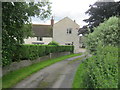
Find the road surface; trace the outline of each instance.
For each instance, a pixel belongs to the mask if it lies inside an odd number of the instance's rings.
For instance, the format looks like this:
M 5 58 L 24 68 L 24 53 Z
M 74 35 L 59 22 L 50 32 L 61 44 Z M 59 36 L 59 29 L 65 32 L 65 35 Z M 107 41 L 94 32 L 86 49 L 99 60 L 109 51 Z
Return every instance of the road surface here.
M 84 56 L 83 54 L 82 56 L 78 56 L 67 59 L 56 63 L 41 70 L 34 74 L 33 74 L 30 76 L 26 78 L 14 86 L 13 88 L 72 88 L 72 84 L 74 77 L 76 71 L 78 66 L 81 62 L 81 60 L 75 60 L 73 59 L 79 58 Z

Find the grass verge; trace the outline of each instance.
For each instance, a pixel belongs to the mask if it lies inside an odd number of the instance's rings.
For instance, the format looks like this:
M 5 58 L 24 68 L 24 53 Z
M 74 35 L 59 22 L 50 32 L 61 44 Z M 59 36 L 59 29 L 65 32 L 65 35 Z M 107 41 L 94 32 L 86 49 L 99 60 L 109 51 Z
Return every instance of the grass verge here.
M 53 59 L 46 60 L 35 64 L 29 65 L 31 66 L 24 67 L 22 68 L 8 73 L 2 77 L 2 88 L 11 88 L 12 87 L 20 81 L 27 77 L 28 76 L 29 76 L 34 73 L 50 65 L 55 63 L 66 59 L 72 57 L 77 56 L 82 54 L 80 53 L 78 54 L 72 54 L 60 57 Z
M 85 74 L 86 71 L 85 70 L 84 62 L 80 64 L 78 68 L 74 77 L 73 83 L 72 84 L 72 88 L 81 88 L 85 88 L 83 84 L 83 80 L 84 82 L 83 78 Z M 73 89 L 73 90 L 74 90 L 75 89 Z

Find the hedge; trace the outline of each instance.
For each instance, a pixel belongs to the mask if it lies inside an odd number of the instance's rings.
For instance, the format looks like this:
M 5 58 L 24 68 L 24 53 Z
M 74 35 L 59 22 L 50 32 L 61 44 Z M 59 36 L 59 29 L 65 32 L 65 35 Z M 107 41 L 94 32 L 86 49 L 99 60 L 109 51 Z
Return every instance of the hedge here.
M 84 62 L 83 61 L 84 67 L 82 67 L 84 70 L 84 75 L 79 75 L 83 77 L 78 77 L 81 78 L 82 78 L 83 81 L 81 81 L 83 82 L 78 84 L 83 86 L 77 86 L 80 88 L 118 88 L 118 47 L 108 46 L 104 47 L 98 46 L 97 50 L 97 54 L 88 59 Z
M 13 57 L 9 58 L 13 61 L 12 62 L 20 60 L 33 60 L 39 57 L 50 54 L 50 53 L 63 52 L 68 52 L 66 51 L 71 52 L 73 52 L 74 48 L 74 46 L 67 46 L 63 45 L 59 46 L 51 45 L 31 45 L 28 44 L 24 45 L 20 45 L 16 46 L 16 51 L 15 49 L 14 53 L 10 53 L 13 54 L 11 56 Z M 10 62 L 5 59 L 5 61 L 3 57 L 2 62 L 3 64 L 1 65 L 5 66 L 9 64 L 11 64 L 6 62 Z
M 94 32 L 91 33 L 84 37 L 84 43 L 88 50 L 90 50 L 92 52 L 96 51 L 96 48 L 98 44 L 102 44 L 104 46 L 110 45 L 114 46 L 118 46 L 120 41 L 119 36 L 120 28 L 119 24 L 120 18 L 113 16 L 115 17 L 111 17 L 107 20 L 106 20 L 98 26 L 94 28 Z

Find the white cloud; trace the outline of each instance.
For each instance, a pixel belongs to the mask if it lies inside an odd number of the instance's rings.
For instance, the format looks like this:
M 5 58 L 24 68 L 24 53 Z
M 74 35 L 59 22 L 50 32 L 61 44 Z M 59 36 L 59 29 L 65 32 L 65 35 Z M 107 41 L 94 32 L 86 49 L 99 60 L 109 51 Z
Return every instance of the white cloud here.
M 49 0 L 52 1 L 52 12 L 55 19 L 59 20 L 67 16 L 71 18 L 72 20 L 76 20 L 77 23 L 81 26 L 85 25 L 86 24 L 82 21 L 87 18 L 88 18 L 88 15 L 85 15 L 85 12 L 89 9 L 89 5 L 92 4 L 94 4 L 96 0 L 81 0 L 83 1 L 79 0 Z
M 83 22 L 83 20 L 88 18 L 88 15 L 85 15 L 85 13 L 89 8 L 90 3 L 91 5 L 95 3 L 97 0 L 50 0 L 51 3 L 52 1 L 52 15 L 54 16 L 55 22 L 56 22 L 62 19 L 67 16 L 73 20 L 77 20 L 76 21 L 80 26 L 81 27 L 87 23 Z M 44 21 L 39 20 L 41 19 L 35 19 L 34 17 L 33 22 L 33 23 L 50 24 L 50 20 Z M 118 0 L 114 0 L 116 1 Z

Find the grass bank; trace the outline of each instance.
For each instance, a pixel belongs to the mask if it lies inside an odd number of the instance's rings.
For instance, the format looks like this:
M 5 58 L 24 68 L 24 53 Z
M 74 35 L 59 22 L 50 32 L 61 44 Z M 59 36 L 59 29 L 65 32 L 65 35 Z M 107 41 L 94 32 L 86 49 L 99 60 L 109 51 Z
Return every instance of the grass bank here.
M 24 67 L 18 70 L 13 71 L 8 73 L 2 77 L 2 88 L 11 88 L 12 87 L 20 81 L 27 77 L 28 76 L 29 76 L 34 73 L 50 65 L 55 63 L 66 59 L 72 57 L 77 56 L 82 54 L 80 53 L 78 54 L 72 54 L 60 57 L 53 59 L 46 60 L 35 64 L 29 65 L 31 66 Z
M 75 75 L 72 85 L 72 89 L 73 88 L 85 88 L 83 84 L 83 79 L 85 79 L 81 77 L 84 77 L 86 71 L 84 70 L 86 70 L 85 67 L 84 63 L 81 63 L 78 68 Z M 73 89 L 73 90 L 74 90 L 75 89 Z

